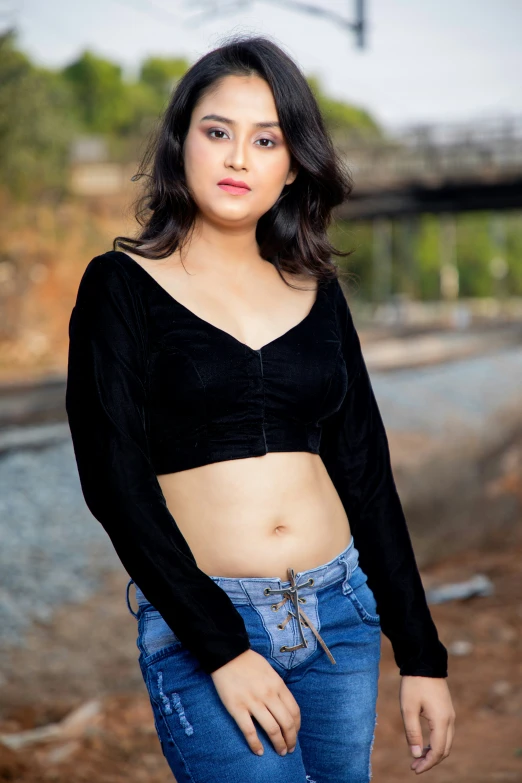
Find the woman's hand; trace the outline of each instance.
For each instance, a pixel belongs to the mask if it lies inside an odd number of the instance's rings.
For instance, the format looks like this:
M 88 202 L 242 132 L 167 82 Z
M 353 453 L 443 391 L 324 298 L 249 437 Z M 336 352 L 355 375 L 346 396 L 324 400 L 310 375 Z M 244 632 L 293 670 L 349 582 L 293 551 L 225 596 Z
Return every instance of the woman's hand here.
M 402 676 L 399 695 L 401 712 L 408 744 L 415 759 L 410 766 L 417 773 L 424 772 L 433 767 L 449 755 L 453 740 L 455 728 L 455 713 L 446 679 L 421 676 Z M 420 716 L 427 719 L 430 732 L 429 744 L 424 747 Z
M 300 709 L 294 697 L 282 679 L 264 657 L 252 649 L 246 651 L 211 673 L 214 684 L 225 707 L 235 720 L 245 737 L 249 746 L 254 753 L 261 755 L 264 751 L 251 716 L 256 718 L 260 725 L 264 728 L 278 753 L 283 755 L 294 750 L 297 742 L 297 736 L 301 723 Z

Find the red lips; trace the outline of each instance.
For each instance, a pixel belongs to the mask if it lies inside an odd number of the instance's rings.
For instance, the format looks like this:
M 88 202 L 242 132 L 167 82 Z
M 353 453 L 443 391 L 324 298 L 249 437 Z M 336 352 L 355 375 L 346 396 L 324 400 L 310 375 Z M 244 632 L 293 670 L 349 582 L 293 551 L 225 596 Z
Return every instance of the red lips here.
M 242 181 L 238 181 L 231 178 L 226 178 L 221 180 L 216 184 L 221 185 L 227 185 L 244 188 L 249 190 L 251 189 L 246 183 Z

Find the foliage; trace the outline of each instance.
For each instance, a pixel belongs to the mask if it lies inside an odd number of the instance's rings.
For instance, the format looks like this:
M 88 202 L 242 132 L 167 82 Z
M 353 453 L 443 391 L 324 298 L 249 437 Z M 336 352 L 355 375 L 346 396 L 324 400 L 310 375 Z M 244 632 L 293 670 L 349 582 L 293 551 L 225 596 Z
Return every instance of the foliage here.
M 72 86 L 76 108 L 85 131 L 93 133 L 102 133 L 126 136 L 146 131 L 149 119 L 158 115 L 164 106 L 168 97 L 169 89 L 186 67 L 186 61 L 151 58 L 143 63 L 139 80 L 132 83 L 124 80 L 121 66 L 99 57 L 88 51 L 84 51 L 80 57 L 63 69 L 63 76 Z
M 14 32 L 10 30 L 0 36 L 0 177 L 12 197 L 18 200 L 38 199 L 43 193 L 56 192 L 60 193 L 65 189 L 70 139 L 80 128 L 72 110 L 72 95 L 60 75 L 44 68 L 32 65 L 28 57 L 16 49 Z
M 491 212 L 462 213 L 456 217 L 456 233 L 455 260 L 459 276 L 459 297 L 485 297 L 500 294 L 522 296 L 522 228 L 521 211 L 501 212 L 506 238 L 503 254 L 508 267 L 508 274 L 500 287 L 492 275 L 490 265 L 492 258 L 499 253 L 492 242 L 490 231 Z M 440 299 L 440 265 L 441 242 L 445 241 L 438 215 L 424 214 L 413 220 L 410 254 L 405 251 L 403 220 L 394 220 L 392 226 L 392 272 L 389 296 L 406 292 L 410 297 L 426 301 Z M 371 221 L 360 221 L 351 226 L 350 222 L 337 220 L 333 223 L 330 230 L 337 246 L 343 250 L 355 248 L 356 252 L 343 262 L 343 269 L 354 274 L 354 282 L 350 284 L 352 291 L 363 300 L 372 300 L 373 254 L 373 226 Z
M 140 82 L 152 89 L 162 102 L 166 102 L 177 83 L 189 67 L 187 60 L 183 58 L 174 58 L 170 59 L 155 57 L 151 57 L 144 61 L 141 67 L 139 78 Z

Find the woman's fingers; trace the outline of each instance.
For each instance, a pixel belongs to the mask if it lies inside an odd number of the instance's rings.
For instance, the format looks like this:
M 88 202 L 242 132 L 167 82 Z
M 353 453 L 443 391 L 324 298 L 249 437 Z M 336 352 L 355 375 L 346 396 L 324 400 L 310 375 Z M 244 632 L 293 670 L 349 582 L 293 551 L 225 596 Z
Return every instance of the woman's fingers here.
M 455 721 L 453 717 L 450 721 L 446 744 L 444 754 L 445 757 L 449 756 L 450 751 L 452 746 L 455 732 Z
M 423 738 L 419 711 L 414 709 L 407 710 L 403 709 L 402 714 L 406 738 L 413 755 L 419 756 L 414 751 L 415 748 L 423 749 Z
M 261 702 L 256 703 L 251 709 L 253 715 L 266 732 L 276 751 L 280 755 L 286 755 L 290 747 L 294 749 L 297 739 L 297 733 L 295 729 L 295 723 L 281 701 L 277 700 L 270 700 L 271 709 L 265 704 Z M 273 715 L 272 709 L 277 714 L 277 718 Z
M 283 700 L 280 693 L 271 699 L 266 700 L 266 706 L 280 727 L 285 743 L 285 748 L 292 753 L 297 743 L 297 736 L 298 728 L 296 714 L 292 714 Z
M 231 712 L 232 716 L 245 737 L 249 747 L 256 755 L 262 755 L 264 751 L 263 745 L 259 739 L 256 728 L 251 716 L 247 710 L 243 709 L 237 712 Z
M 430 741 L 426 755 L 413 761 L 412 767 L 417 773 L 424 772 L 432 768 L 446 757 L 445 753 L 445 749 L 447 745 L 448 736 L 450 725 L 448 720 L 433 720 L 430 733 Z
M 301 722 L 300 709 L 295 699 L 280 676 L 263 656 L 253 650 L 249 649 L 212 673 L 213 682 L 222 701 L 228 711 L 236 721 L 252 751 L 262 756 L 263 745 L 259 738 L 252 717 L 256 718 L 269 737 L 278 753 L 283 754 L 294 749 L 297 743 L 297 734 Z
M 279 693 L 281 700 L 294 720 L 297 732 L 300 730 L 301 724 L 301 715 L 300 708 L 295 698 L 292 693 L 284 683 Z

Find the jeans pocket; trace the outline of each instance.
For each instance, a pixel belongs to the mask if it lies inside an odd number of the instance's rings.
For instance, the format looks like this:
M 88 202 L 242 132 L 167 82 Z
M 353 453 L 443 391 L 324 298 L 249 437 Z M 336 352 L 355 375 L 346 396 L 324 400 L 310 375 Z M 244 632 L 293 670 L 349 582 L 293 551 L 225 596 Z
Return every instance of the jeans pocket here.
M 349 588 L 346 593 L 347 597 L 350 599 L 360 618 L 364 623 L 376 626 L 380 626 L 380 616 L 377 609 L 377 603 L 373 592 L 366 580 L 355 579 L 353 585 L 348 582 Z
M 165 621 L 159 611 L 155 609 L 151 604 L 140 605 L 138 613 L 138 634 L 137 645 L 142 657 L 142 662 L 145 666 L 152 657 L 156 658 L 159 653 L 181 645 L 180 641 Z

